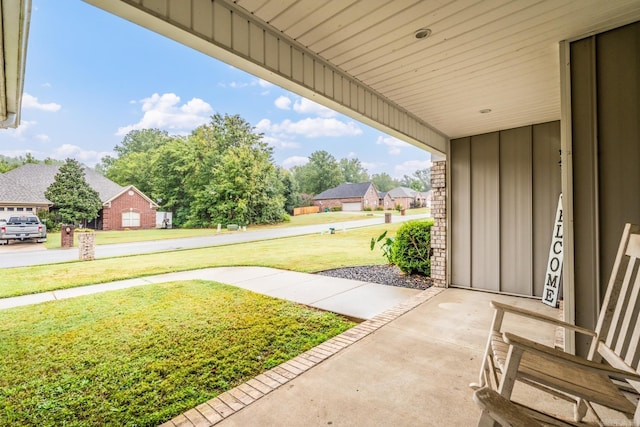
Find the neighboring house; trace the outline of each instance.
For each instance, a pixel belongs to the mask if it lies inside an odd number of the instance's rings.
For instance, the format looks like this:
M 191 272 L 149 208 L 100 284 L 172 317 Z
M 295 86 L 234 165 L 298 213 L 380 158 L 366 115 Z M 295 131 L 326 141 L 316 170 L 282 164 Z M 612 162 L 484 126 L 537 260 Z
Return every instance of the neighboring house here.
M 348 183 L 342 184 L 334 188 L 329 189 L 313 197 L 314 206 L 319 206 L 321 210 L 328 208 L 340 207 L 344 211 L 361 211 L 367 208 L 375 209 L 378 205 L 379 200 L 378 196 L 378 192 L 372 182 L 366 182 L 362 183 Z
M 85 178 L 88 184 L 98 193 L 103 205 L 97 219 L 89 224 L 91 228 L 106 230 L 119 230 L 127 228 L 156 228 L 156 209 L 158 205 L 133 186 L 122 187 L 100 174 L 90 169 L 85 169 Z M 52 204 L 44 195 L 47 188 L 52 184 L 59 169 L 59 165 L 33 164 L 27 164 L 0 175 L 0 219 L 24 212 L 34 212 L 55 208 Z
M 378 205 L 383 207 L 384 210 L 387 210 L 394 209 L 394 206 L 393 201 L 391 197 L 388 192 L 384 192 L 378 191 L 379 199 Z
M 431 207 L 431 203 L 432 191 L 423 192 L 419 192 L 407 187 L 397 187 L 388 192 L 392 201 L 391 209 L 398 205 L 403 209 L 407 209 L 417 207 Z
M 432 193 L 432 189 L 428 191 L 424 192 L 418 192 L 416 199 L 416 207 L 424 207 L 431 208 Z
M 388 193 L 392 200 L 393 204 L 393 208 L 399 205 L 401 209 L 407 209 L 411 208 L 416 199 L 417 192 L 411 188 L 405 187 L 398 187 L 389 191 Z

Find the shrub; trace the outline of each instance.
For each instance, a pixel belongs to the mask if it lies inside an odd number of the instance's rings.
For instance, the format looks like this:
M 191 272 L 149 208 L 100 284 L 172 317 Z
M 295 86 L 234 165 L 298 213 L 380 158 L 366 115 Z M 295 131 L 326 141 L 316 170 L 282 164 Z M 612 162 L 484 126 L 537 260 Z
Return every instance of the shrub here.
M 368 206 L 366 208 L 365 206 L 363 210 L 366 211 L 372 211 L 372 208 Z
M 333 206 L 335 207 L 331 207 L 330 210 L 335 212 L 336 211 L 342 211 L 342 207 L 340 206 Z
M 377 206 L 375 209 L 375 211 L 382 211 L 385 209 L 381 206 Z
M 395 205 L 395 210 L 400 211 L 403 209 L 404 209 L 402 205 L 399 203 Z
M 426 276 L 430 276 L 430 259 L 431 255 L 430 234 L 430 230 L 434 221 L 411 221 L 402 225 L 397 231 L 393 247 L 393 260 L 400 270 L 408 274 L 421 274 Z

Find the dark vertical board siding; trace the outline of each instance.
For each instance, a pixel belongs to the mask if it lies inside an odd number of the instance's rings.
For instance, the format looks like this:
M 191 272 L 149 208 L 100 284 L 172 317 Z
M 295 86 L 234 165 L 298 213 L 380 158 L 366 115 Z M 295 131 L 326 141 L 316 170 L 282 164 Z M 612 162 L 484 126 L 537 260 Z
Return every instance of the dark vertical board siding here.
M 596 248 L 597 234 L 596 196 L 595 145 L 596 136 L 594 132 L 595 126 L 594 120 L 595 96 L 593 89 L 595 85 L 594 64 L 594 39 L 590 37 L 571 44 L 571 86 L 573 177 L 574 235 L 574 266 L 576 322 L 579 326 L 594 328 L 597 314 L 597 252 Z M 576 352 L 584 355 L 587 350 L 587 340 L 576 335 Z
M 472 209 L 471 224 L 471 267 L 472 287 L 477 288 L 496 291 L 500 291 L 500 260 L 499 237 L 500 224 L 499 199 L 499 135 L 498 132 L 471 137 L 471 205 Z
M 500 132 L 499 154 L 500 204 L 500 264 L 501 270 L 500 291 L 522 295 L 532 295 L 533 290 L 532 277 L 532 132 L 531 126 L 527 126 Z
M 640 42 L 640 22 L 597 36 L 596 57 L 598 132 L 599 205 L 600 247 L 600 295 L 604 295 L 614 261 L 624 224 L 628 222 L 640 224 Z
M 451 141 L 450 171 L 451 175 L 451 240 L 451 283 L 456 286 L 471 287 L 471 187 L 470 176 L 471 170 L 470 147 L 470 138 L 462 138 Z
M 549 250 L 556 212 L 558 198 L 561 192 L 560 142 L 560 122 L 556 121 L 533 126 L 533 161 L 532 166 L 533 174 L 533 287 L 535 296 L 542 296 L 547 266 Z

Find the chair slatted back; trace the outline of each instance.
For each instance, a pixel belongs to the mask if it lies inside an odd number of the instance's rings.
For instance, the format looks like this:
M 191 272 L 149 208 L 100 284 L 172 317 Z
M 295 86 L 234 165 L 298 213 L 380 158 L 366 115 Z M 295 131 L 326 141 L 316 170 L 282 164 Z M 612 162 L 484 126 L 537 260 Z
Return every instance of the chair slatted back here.
M 639 372 L 640 364 L 640 226 L 626 224 L 620 244 L 595 331 L 599 336 L 599 340 L 593 343 L 589 355 L 595 360 L 602 358 L 615 367 L 632 371 Z M 640 392 L 640 383 L 631 383 L 633 387 Z

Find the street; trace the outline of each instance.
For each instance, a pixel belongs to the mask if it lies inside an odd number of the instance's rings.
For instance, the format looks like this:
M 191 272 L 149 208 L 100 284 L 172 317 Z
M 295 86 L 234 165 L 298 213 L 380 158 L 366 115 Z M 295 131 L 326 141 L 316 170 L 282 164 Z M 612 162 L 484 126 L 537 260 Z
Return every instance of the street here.
M 207 236 L 140 242 L 105 245 L 96 245 L 95 250 L 95 259 L 140 254 L 216 246 L 294 236 L 320 233 L 327 230 L 331 227 L 339 231 L 382 224 L 384 223 L 384 216 L 376 216 L 371 219 L 305 226 L 253 231 L 218 234 Z M 46 250 L 41 244 L 25 243 L 19 243 L 0 247 L 0 268 L 20 267 L 65 262 L 78 260 L 79 256 L 77 247 L 66 249 L 54 249 Z M 406 216 L 392 216 L 393 223 L 429 218 L 427 214 Z

